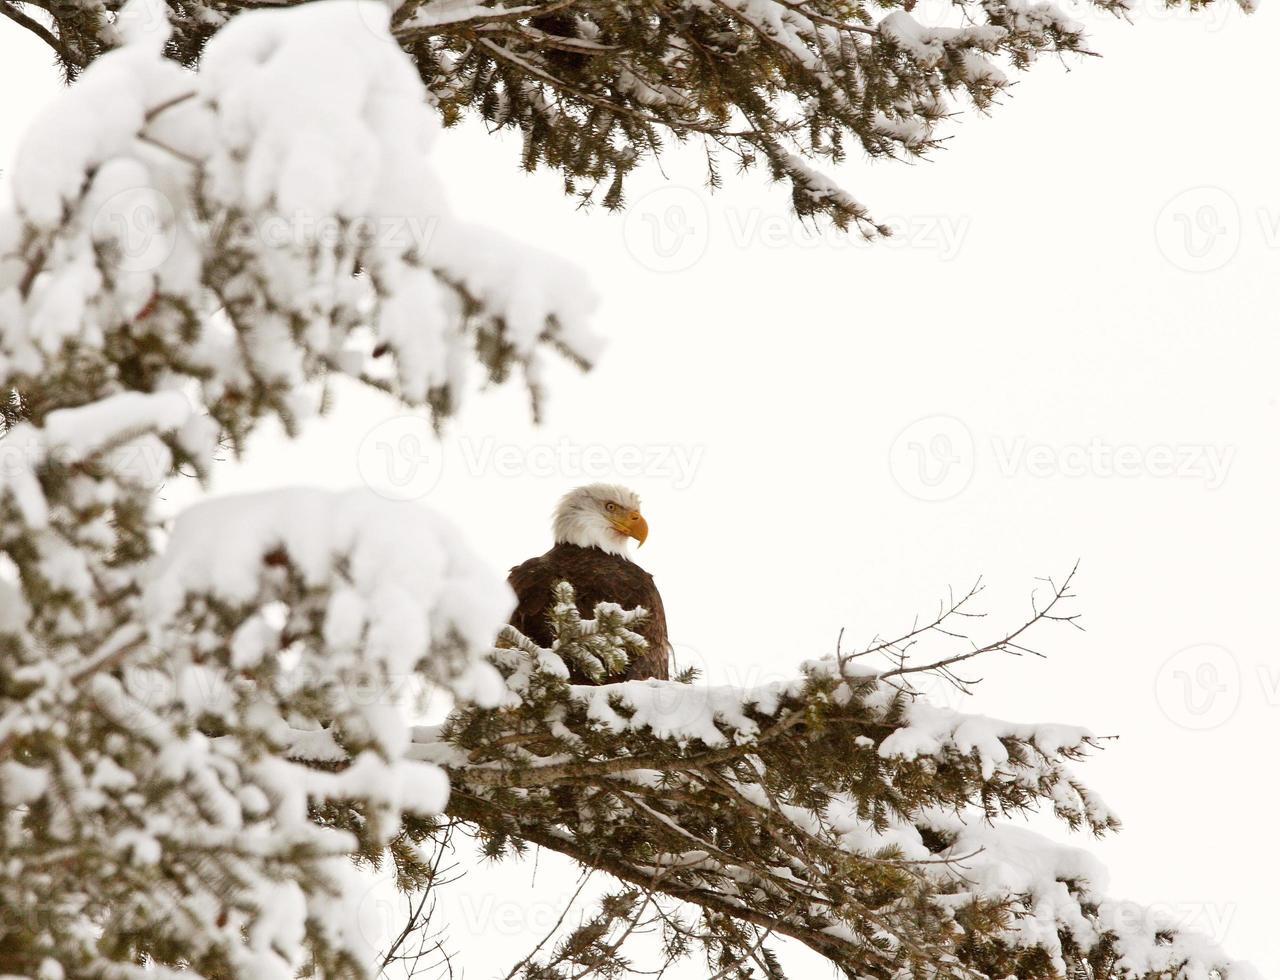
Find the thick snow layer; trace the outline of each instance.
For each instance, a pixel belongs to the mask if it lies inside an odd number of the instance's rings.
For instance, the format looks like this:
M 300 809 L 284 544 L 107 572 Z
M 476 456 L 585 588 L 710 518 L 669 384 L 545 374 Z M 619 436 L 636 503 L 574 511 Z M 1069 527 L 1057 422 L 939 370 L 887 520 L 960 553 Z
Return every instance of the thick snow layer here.
M 536 380 L 548 335 L 586 361 L 595 360 L 600 343 L 587 326 L 597 301 L 581 273 L 569 263 L 493 231 L 470 226 L 455 217 L 449 186 L 434 173 L 430 151 L 442 128 L 411 60 L 388 36 L 388 8 L 374 0 L 324 0 L 297 8 L 251 11 L 236 17 L 210 39 L 195 75 L 163 57 L 167 8 L 161 0 L 131 0 L 122 16 L 124 45 L 96 59 L 73 86 L 38 117 L 21 143 L 12 176 L 13 212 L 0 211 L 0 316 L 3 320 L 0 366 L 35 375 L 68 341 L 99 349 L 109 333 L 144 315 L 156 330 L 177 329 L 176 303 L 198 312 L 202 331 L 193 348 L 206 400 L 258 378 L 295 390 L 324 369 L 364 374 L 372 345 L 390 352 L 397 392 L 417 404 L 443 389 L 456 401 L 474 350 L 465 312 L 500 324 L 506 342 Z M 219 341 L 210 314 L 236 300 L 235 344 Z M 286 397 L 295 416 L 314 408 L 302 390 Z M 377 344 L 359 346 L 350 333 L 370 325 Z M 227 282 L 228 257 L 242 268 Z M 175 302 L 150 311 L 157 295 Z
M 911 702 L 905 709 L 907 724 L 893 732 L 881 742 L 878 751 L 882 757 L 912 759 L 925 755 L 934 755 L 945 746 L 952 746 L 964 755 L 975 754 L 982 760 L 984 778 L 991 778 L 997 768 L 1008 763 L 1008 753 L 1001 740 L 1010 737 L 1028 740 L 1044 753 L 1056 754 L 1064 749 L 1082 747 L 1092 735 L 1086 728 L 1049 724 L 1027 725 L 1013 723 L 939 707 L 920 699 Z
M 46 443 L 50 450 L 63 455 L 66 462 L 76 462 L 107 446 L 149 431 L 170 432 L 183 426 L 191 415 L 191 408 L 185 396 L 178 392 L 143 393 L 139 392 L 123 392 L 83 406 L 58 410 L 49 414 L 43 427 Z
M 180 515 L 146 591 L 143 605 L 154 624 L 175 620 L 191 595 L 212 596 L 234 605 L 248 604 L 257 597 L 266 557 L 282 549 L 308 586 L 332 588 L 325 619 L 325 635 L 338 649 L 360 646 L 363 656 L 383 664 L 392 675 L 405 675 L 430 656 L 433 646 L 447 646 L 458 640 L 477 653 L 486 649 L 509 615 L 515 601 L 504 581 L 469 550 L 454 527 L 431 511 L 413 504 L 391 501 L 365 490 L 338 493 L 302 488 L 221 497 L 191 507 Z M 474 662 L 461 665 L 474 672 Z
M 51 460 L 65 465 L 78 463 L 101 451 L 133 443 L 131 452 L 122 452 L 114 462 L 121 475 L 154 488 L 168 471 L 170 459 L 167 449 L 154 438 L 156 433 L 168 434 L 184 428 L 191 420 L 191 408 L 187 399 L 178 392 L 139 393 L 124 392 L 77 407 L 51 411 L 40 429 L 25 422 L 11 428 L 0 441 L 0 494 L 11 497 L 28 527 L 43 528 L 48 520 L 48 506 L 37 475 L 39 468 Z
M 745 740 L 758 733 L 758 726 L 746 713 L 746 707 L 757 707 L 767 715 L 776 711 L 782 685 L 768 685 L 748 691 L 730 686 L 703 686 L 651 680 L 647 681 L 630 681 L 600 686 L 573 686 L 573 696 L 586 704 L 589 717 L 616 731 L 647 729 L 658 737 L 674 739 L 679 742 L 699 741 L 709 746 L 730 745 L 730 738 L 722 732 L 718 724 L 732 729 L 738 738 Z M 627 714 L 620 713 L 611 703 L 617 701 L 627 709 Z

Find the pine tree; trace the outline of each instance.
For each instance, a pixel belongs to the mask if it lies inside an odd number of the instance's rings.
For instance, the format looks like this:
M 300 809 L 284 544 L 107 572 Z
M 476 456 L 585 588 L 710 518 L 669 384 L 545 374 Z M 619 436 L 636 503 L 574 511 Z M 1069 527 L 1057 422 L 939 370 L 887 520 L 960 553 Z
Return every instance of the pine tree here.
M 198 74 L 164 56 L 169 37 L 162 4 L 138 2 L 114 22 L 122 42 L 91 65 L 26 135 L 12 175 L 13 209 L 0 214 L 0 372 L 6 392 L 0 480 L 0 973 L 31 977 L 154 976 L 153 965 L 211 977 L 361 976 L 373 957 L 340 897 L 351 891 L 352 857 L 374 860 L 401 846 L 402 823 L 439 814 L 448 789 L 440 768 L 403 758 L 420 684 L 493 703 L 502 684 L 478 658 L 507 617 L 509 597 L 500 577 L 482 567 L 447 521 L 372 494 L 291 490 L 210 501 L 169 521 L 155 493 L 164 482 L 206 475 L 220 452 L 237 452 L 263 420 L 278 419 L 288 433 L 325 404 L 336 375 L 384 390 L 440 420 L 453 408 L 471 362 L 493 381 L 522 368 L 536 397 L 537 360 L 549 346 L 582 360 L 592 344 L 582 325 L 591 300 L 563 264 L 455 221 L 426 153 L 437 124 L 409 62 L 348 3 L 245 16 L 208 43 Z M 332 102 L 326 83 L 340 76 L 352 98 Z M 278 99 L 299 82 L 313 98 Z
M 797 215 L 826 217 L 869 236 L 888 233 L 865 205 L 814 166 L 838 163 L 860 153 L 870 158 L 915 159 L 938 147 L 940 125 L 965 105 L 987 112 L 1011 83 L 1005 69 L 1027 69 L 1041 57 L 1090 55 L 1082 25 L 1055 4 L 1013 0 L 963 0 L 916 10 L 916 0 L 662 0 L 535 0 L 531 2 L 408 0 L 395 6 L 391 27 L 446 123 L 474 114 L 493 128 L 520 132 L 523 167 L 549 166 L 563 173 L 565 192 L 615 208 L 624 204 L 624 179 L 642 162 L 657 156 L 670 140 L 698 140 L 706 147 L 709 183 L 719 185 L 723 169 L 764 165 L 772 178 L 786 182 Z M 0 10 L 41 36 L 72 76 L 120 40 L 112 15 L 120 0 L 0 0 Z M 179 61 L 195 64 L 209 38 L 241 8 L 258 4 L 233 0 L 168 0 L 174 29 L 168 49 Z M 1090 0 L 1097 9 L 1126 17 L 1132 0 Z M 1184 0 L 1189 9 L 1204 8 L 1215 0 Z M 1235 0 L 1246 11 L 1255 0 Z M 32 17 L 44 12 L 49 28 Z
M 634 616 L 602 605 L 591 622 L 577 617 L 568 585 L 560 585 L 552 649 L 542 649 L 508 627 L 490 658 L 510 691 L 501 710 L 464 706 L 439 728 L 418 730 L 413 754 L 443 765 L 454 788 L 448 812 L 476 829 L 490 857 L 519 855 L 528 843 L 563 854 L 622 883 L 594 916 L 516 974 L 526 980 L 613 975 L 626 941 L 641 923 L 663 935 L 662 953 L 650 972 L 700 952 L 711 975 L 736 978 L 784 976 L 769 943 L 780 936 L 798 940 L 827 959 L 844 976 L 866 978 L 1172 978 L 1253 976 L 1203 939 L 1102 892 L 1104 872 L 1088 855 L 1018 827 L 1011 819 L 1043 807 L 1072 829 L 1100 836 L 1119 829 L 1117 817 L 1074 774 L 1072 766 L 1101 742 L 1079 727 L 1010 723 L 932 705 L 915 684 L 929 675 L 967 689 L 962 664 L 984 656 L 1028 654 L 1035 630 L 1077 620 L 1069 610 L 1073 572 L 1046 593 L 1024 625 L 992 640 L 966 642 L 980 586 L 942 603 L 937 614 L 902 635 L 801 665 L 795 679 L 746 689 L 700 685 L 694 677 L 587 687 L 568 684 L 568 666 L 635 649 Z M 931 659 L 918 647 L 941 642 L 958 648 Z
M 445 519 L 368 494 L 289 490 L 211 499 L 171 517 L 155 493 L 162 483 L 199 478 L 272 419 L 289 434 L 330 403 L 335 378 L 376 387 L 444 424 L 473 374 L 498 383 L 521 373 L 537 407 L 547 354 L 589 365 L 595 350 L 581 277 L 565 264 L 456 220 L 428 148 L 440 125 L 470 111 L 525 133 L 528 163 L 560 167 L 576 193 L 602 185 L 604 204 L 621 204 L 620 179 L 672 131 L 764 161 L 797 189 L 796 210 L 870 227 L 860 207 L 809 169 L 808 157 L 837 159 L 851 134 L 871 154 L 924 152 L 954 90 L 985 106 L 1004 84 L 990 62 L 1081 47 L 1051 7 L 983 3 L 960 28 L 922 28 L 907 12 L 820 3 L 403 5 L 392 22 L 377 4 L 319 3 L 235 15 L 235 4 L 41 3 L 51 27 L 4 0 L 0 9 L 53 44 L 76 83 L 37 120 L 21 147 L 0 221 L 0 554 L 0 974 L 37 978 L 368 976 L 379 957 L 353 926 L 354 868 L 391 861 L 405 891 L 440 886 L 430 848 L 461 821 L 497 856 L 534 845 L 559 851 L 621 882 L 582 925 L 519 964 L 526 978 L 623 974 L 637 922 L 657 922 L 667 959 L 704 952 L 721 976 L 782 975 L 769 936 L 801 940 L 851 976 L 1249 977 L 1214 947 L 1101 895 L 1094 865 L 1004 822 L 1038 805 L 1083 831 L 1109 832 L 1116 821 L 1069 769 L 1097 741 L 1078 728 L 1005 724 L 931 706 L 910 683 L 926 668 L 950 677 L 962 658 L 1024 651 L 1028 628 L 1064 618 L 1065 582 L 1019 631 L 932 662 L 906 659 L 916 640 L 951 636 L 972 595 L 900 638 L 801 666 L 794 681 L 743 691 L 680 681 L 573 688 L 566 665 L 603 676 L 637 651 L 639 611 L 603 606 L 585 620 L 562 589 L 549 651 L 502 627 L 511 598 Z M 458 705 L 442 729 L 411 725 L 424 692 L 445 689 Z M 1037 848 L 1054 873 L 1017 877 L 1013 851 Z

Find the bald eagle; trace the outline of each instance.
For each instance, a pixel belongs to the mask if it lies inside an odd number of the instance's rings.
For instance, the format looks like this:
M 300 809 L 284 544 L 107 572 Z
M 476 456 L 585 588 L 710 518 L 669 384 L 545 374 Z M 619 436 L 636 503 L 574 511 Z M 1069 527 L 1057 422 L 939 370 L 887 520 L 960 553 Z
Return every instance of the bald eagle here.
M 663 605 L 652 577 L 627 556 L 629 538 L 643 544 L 649 529 L 641 513 L 639 497 L 626 487 L 595 483 L 568 492 L 558 503 L 552 521 L 554 544 L 550 550 L 511 569 L 508 580 L 519 601 L 510 621 L 512 626 L 541 646 L 549 648 L 553 642 L 548 616 L 553 600 L 552 588 L 563 580 L 574 587 L 579 614 L 590 618 L 598 602 L 613 602 L 625 609 L 644 607 L 650 615 L 637 631 L 647 640 L 647 651 L 633 658 L 624 674 L 608 678 L 606 682 L 651 678 L 668 679 L 670 651 Z M 594 683 L 579 671 L 571 670 L 572 683 Z

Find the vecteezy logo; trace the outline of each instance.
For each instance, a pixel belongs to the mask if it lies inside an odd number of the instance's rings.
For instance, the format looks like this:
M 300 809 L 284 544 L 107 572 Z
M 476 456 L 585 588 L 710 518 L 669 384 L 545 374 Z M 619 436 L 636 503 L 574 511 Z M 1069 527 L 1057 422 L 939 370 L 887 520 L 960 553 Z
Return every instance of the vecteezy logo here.
M 404 415 L 384 420 L 369 431 L 361 442 L 357 454 L 357 467 L 364 482 L 377 493 L 389 499 L 403 501 L 419 499 L 433 490 L 441 479 L 443 471 L 443 455 L 429 421 L 422 416 Z
M 401 931 L 410 917 L 411 905 L 403 894 L 398 891 L 393 880 L 384 873 L 375 873 L 359 871 L 354 879 L 368 886 L 355 908 L 354 918 L 356 925 L 364 939 L 374 948 L 381 948 Z
M 1182 192 L 1167 203 L 1158 216 L 1155 229 L 1157 245 L 1167 260 L 1180 269 L 1200 273 L 1213 271 L 1224 266 L 1235 257 L 1241 242 L 1241 220 L 1238 205 L 1232 196 L 1220 188 L 1204 186 Z
M 150 272 L 160 267 L 172 254 L 176 241 L 176 218 L 174 209 L 167 197 L 150 187 L 138 187 L 120 191 L 107 198 L 96 211 L 91 225 L 94 241 L 110 245 L 114 253 L 118 270 L 126 273 Z
M 972 434 L 964 422 L 949 416 L 936 415 L 920 419 L 904 429 L 894 442 L 889 455 L 889 464 L 893 477 L 902 489 L 912 496 L 925 501 L 942 501 L 956 496 L 968 486 L 974 471 L 974 443 Z
M 1239 705 L 1241 694 L 1241 671 L 1235 656 L 1224 648 L 1210 644 L 1201 644 L 1181 649 L 1165 661 L 1157 676 L 1155 690 L 1157 702 L 1166 717 L 1183 728 L 1202 731 L 1218 727 L 1232 717 Z
M 640 264 L 655 272 L 676 272 L 689 269 L 703 257 L 709 244 L 709 216 L 703 197 L 688 187 L 666 186 L 654 190 L 640 198 L 629 210 L 624 221 L 623 233 L 627 249 Z

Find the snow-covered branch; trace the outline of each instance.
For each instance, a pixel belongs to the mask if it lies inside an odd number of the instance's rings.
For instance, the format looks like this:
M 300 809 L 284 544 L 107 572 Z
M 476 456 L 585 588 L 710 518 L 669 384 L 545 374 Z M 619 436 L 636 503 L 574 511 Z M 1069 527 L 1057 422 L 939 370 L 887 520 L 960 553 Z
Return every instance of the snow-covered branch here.
M 876 231 L 868 213 L 810 162 L 842 159 L 847 137 L 872 156 L 922 154 L 955 96 L 985 107 L 1006 83 L 995 63 L 1025 64 L 1041 52 L 1081 50 L 1082 38 L 1053 5 L 991 0 L 956 5 L 953 23 L 846 1 L 722 0 L 650 5 L 598 0 L 403 4 L 334 0 L 235 13 L 237 4 L 48 2 L 49 39 L 78 78 L 22 141 L 0 224 L 0 882 L 0 974 L 32 978 L 357 978 L 377 963 L 350 909 L 352 861 L 393 860 L 401 885 L 418 888 L 434 874 L 420 846 L 461 821 L 478 830 L 493 855 L 536 843 L 622 882 L 570 941 L 576 976 L 617 970 L 617 952 L 642 919 L 660 928 L 673 955 L 701 945 L 721 977 L 747 961 L 776 976 L 768 937 L 792 936 L 857 977 L 1010 976 L 1217 980 L 1252 976 L 1213 946 L 1111 900 L 1093 862 L 1008 823 L 1030 809 L 1049 809 L 1070 827 L 1107 833 L 1117 821 L 1072 769 L 1097 741 L 1083 728 L 999 721 L 930 704 L 912 684 L 925 670 L 965 688 L 959 665 L 981 655 L 1032 653 L 1028 630 L 1067 621 L 1070 577 L 1014 631 L 970 641 L 970 592 L 896 638 L 804 664 L 792 680 L 746 689 L 657 681 L 574 687 L 568 668 L 601 680 L 637 651 L 640 612 L 603 604 L 584 620 L 566 591 L 552 609 L 557 642 L 548 650 L 503 627 L 512 596 L 441 517 L 366 494 L 289 490 L 207 501 L 168 522 L 156 494 L 165 481 L 206 476 L 220 446 L 239 448 L 265 418 L 294 433 L 339 374 L 386 391 L 440 420 L 456 408 L 473 361 L 494 382 L 522 372 L 537 404 L 547 352 L 591 363 L 590 297 L 573 268 L 458 220 L 429 155 L 440 124 L 470 109 L 525 134 L 525 163 L 560 166 L 574 191 L 621 203 L 621 179 L 669 133 L 699 135 L 793 183 L 795 210 Z M 457 705 L 443 727 L 411 727 L 425 692 L 441 688 Z M 533 954 L 518 969 L 540 979 L 564 975 Z M 934 659 L 913 659 L 923 638 L 957 643 Z M 699 910 L 696 928 L 670 912 L 673 900 Z
M 461 707 L 443 727 L 417 729 L 410 755 L 445 767 L 454 786 L 449 813 L 476 826 L 494 855 L 529 842 L 556 851 L 703 917 L 696 945 L 739 964 L 760 957 L 761 932 L 801 940 L 851 977 L 1064 976 L 1195 978 L 1255 976 L 1202 937 L 1181 932 L 1106 896 L 1106 873 L 1086 853 L 1039 836 L 1013 821 L 1030 810 L 1049 809 L 1068 826 L 1102 834 L 1118 828 L 1116 817 L 1076 776 L 1071 766 L 1099 743 L 1086 729 L 1064 725 L 1015 723 L 941 707 L 905 685 L 901 655 L 886 669 L 871 662 L 885 643 L 805 663 L 796 678 L 745 689 L 656 680 L 576 687 L 566 680 L 581 637 L 612 633 L 626 649 L 628 628 L 604 607 L 593 629 L 556 615 L 557 643 L 545 650 L 510 632 L 489 659 L 505 675 L 509 692 L 501 711 Z M 1069 577 L 1006 641 L 972 642 L 963 626 L 972 594 L 947 604 L 937 618 L 903 634 L 935 633 L 970 651 L 1010 652 L 1024 644 L 1028 629 L 1075 618 L 1060 605 L 1068 598 Z
M 159 0 L 139 0 L 118 18 L 124 44 L 101 58 L 36 121 L 21 145 L 13 174 L 14 210 L 0 216 L 0 315 L 5 323 L 0 365 L 16 383 L 45 378 L 67 348 L 75 348 L 84 368 L 114 376 L 126 359 L 149 364 L 139 386 L 187 386 L 238 445 L 260 416 L 275 414 L 290 428 L 321 404 L 325 378 L 341 373 L 377 386 L 443 416 L 457 406 L 473 359 L 495 380 L 521 369 L 537 402 L 541 393 L 539 361 L 550 344 L 586 365 L 597 351 L 586 324 L 594 301 L 575 269 L 497 234 L 469 227 L 455 218 L 447 189 L 431 168 L 430 147 L 439 125 L 410 61 L 387 38 L 385 7 L 346 0 L 245 16 L 210 41 L 198 74 L 163 57 L 169 29 Z M 33 417 L 60 406 L 29 403 Z
M 55 980 L 64 976 L 156 977 L 168 966 L 195 977 L 292 978 L 308 963 L 317 976 L 365 976 L 374 958 L 350 908 L 352 861 L 412 852 L 406 828 L 432 828 L 448 800 L 448 777 L 438 766 L 405 758 L 411 718 L 429 688 L 490 705 L 505 695 L 499 674 L 479 658 L 508 617 L 511 593 L 439 516 L 369 494 L 292 490 L 207 501 L 166 523 L 156 493 L 166 481 L 207 474 L 221 443 L 237 447 L 263 418 L 276 415 L 290 431 L 324 402 L 327 379 L 339 373 L 376 385 L 443 418 L 456 404 L 473 359 L 493 378 L 523 368 L 536 395 L 539 359 L 550 345 L 585 362 L 592 348 L 584 326 L 591 302 L 572 268 L 456 221 L 428 156 L 438 123 L 409 60 L 388 38 L 385 8 L 346 1 L 244 15 L 209 43 L 198 72 L 164 57 L 170 31 L 162 3 L 137 0 L 112 21 L 117 42 L 36 120 L 17 154 L 11 208 L 0 214 L 0 380 L 5 390 L 0 468 L 0 974 Z
M 959 0 L 948 4 L 910 1 L 891 7 L 868 0 L 681 0 L 654 4 L 600 0 L 407 0 L 394 6 L 391 33 L 409 55 L 446 120 L 473 112 L 494 129 L 513 128 L 522 136 L 522 166 L 547 165 L 563 172 L 567 192 L 614 208 L 623 204 L 625 179 L 642 160 L 656 156 L 672 137 L 705 141 L 712 187 L 720 182 L 720 155 L 745 168 L 762 161 L 774 178 L 788 182 L 794 211 L 802 217 L 821 215 L 871 236 L 886 233 L 865 206 L 821 171 L 846 160 L 854 148 L 871 157 L 913 159 L 938 147 L 943 123 L 965 107 L 987 112 L 1010 87 L 1012 71 L 1027 69 L 1044 55 L 1089 55 L 1084 29 L 1059 3 L 1028 0 Z M 28 4 L 52 16 L 54 33 L 41 30 L 69 72 L 79 71 L 121 40 L 112 2 L 7 0 L 0 9 L 16 18 Z M 169 0 L 174 30 L 171 48 L 189 64 L 199 60 L 205 45 L 243 9 L 264 6 L 262 0 Z M 1096 9 L 1126 18 L 1133 0 L 1090 0 Z M 1187 6 L 1197 10 L 1215 0 L 1186 0 Z M 1255 0 L 1233 0 L 1248 12 Z

